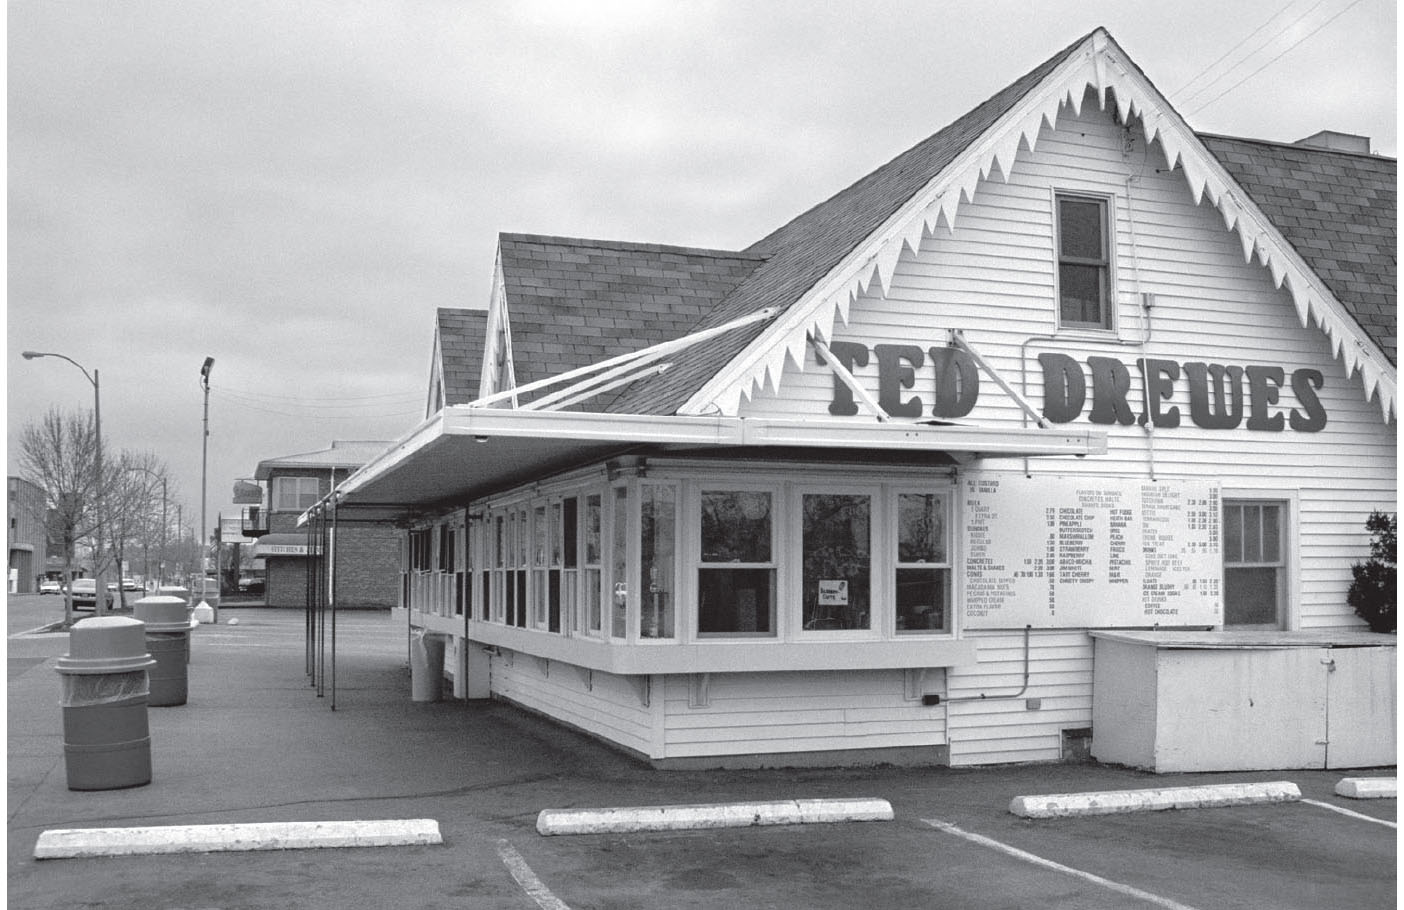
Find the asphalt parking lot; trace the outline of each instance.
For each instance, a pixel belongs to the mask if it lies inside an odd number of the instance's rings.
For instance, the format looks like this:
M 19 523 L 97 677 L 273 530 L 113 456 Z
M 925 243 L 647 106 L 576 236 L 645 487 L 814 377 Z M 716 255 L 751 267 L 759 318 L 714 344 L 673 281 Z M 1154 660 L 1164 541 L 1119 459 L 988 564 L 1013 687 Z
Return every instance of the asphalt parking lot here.
M 193 642 L 188 705 L 150 710 L 153 781 L 142 788 L 89 792 L 67 790 L 54 659 L 66 652 L 66 635 L 23 635 L 27 609 L 52 610 L 57 598 L 9 599 L 8 894 L 11 907 L 262 908 L 266 907 L 679 908 L 1127 908 L 1393 908 L 1396 904 L 1395 800 L 1345 800 L 1332 793 L 1341 771 L 1159 776 L 1091 764 L 986 769 L 900 769 L 656 772 L 589 739 L 500 703 L 411 703 L 403 625 L 382 612 L 339 616 L 336 711 L 306 676 L 303 614 L 255 608 L 221 610 L 218 627 L 201 627 Z M 216 853 L 35 861 L 32 851 L 40 832 L 61 828 L 432 817 L 445 838 L 438 846 Z M 544 808 L 657 805 L 823 797 L 880 797 L 892 802 L 895 821 L 548 838 L 536 834 L 536 815 Z M 1270 780 L 1295 781 L 1305 800 L 1286 804 L 1030 821 L 1009 814 L 1014 795 Z M 1393 768 L 1357 773 L 1393 776 Z

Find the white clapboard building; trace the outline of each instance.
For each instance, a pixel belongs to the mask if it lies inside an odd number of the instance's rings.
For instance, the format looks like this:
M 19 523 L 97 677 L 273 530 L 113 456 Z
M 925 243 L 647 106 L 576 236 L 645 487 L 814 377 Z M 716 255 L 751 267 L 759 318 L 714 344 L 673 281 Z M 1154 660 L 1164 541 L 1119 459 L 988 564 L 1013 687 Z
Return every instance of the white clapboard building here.
M 1353 564 L 1369 557 L 1368 514 L 1396 509 L 1395 161 L 1369 154 L 1367 140 L 1328 132 L 1292 145 L 1195 133 L 1103 29 L 1066 48 L 952 124 L 743 250 L 728 251 L 504 233 L 487 310 L 440 310 L 426 419 L 305 516 L 326 534 L 346 522 L 396 522 L 404 531 L 401 599 L 410 633 L 446 644 L 442 672 L 429 651 L 416 672 L 447 675 L 455 697 L 508 700 L 666 767 L 898 762 L 967 765 L 1093 757 L 1157 770 L 1384 765 L 1394 763 L 1394 636 L 1370 633 L 1345 602 Z

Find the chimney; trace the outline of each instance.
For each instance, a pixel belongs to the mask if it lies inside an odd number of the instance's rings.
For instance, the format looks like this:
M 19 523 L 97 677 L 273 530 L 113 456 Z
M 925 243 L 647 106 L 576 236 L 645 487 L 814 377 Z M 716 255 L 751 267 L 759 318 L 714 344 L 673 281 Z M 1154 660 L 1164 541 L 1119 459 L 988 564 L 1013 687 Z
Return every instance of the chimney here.
M 1328 150 L 1361 154 L 1371 154 L 1370 137 L 1327 130 L 1322 130 L 1310 136 L 1296 141 L 1294 145 Z

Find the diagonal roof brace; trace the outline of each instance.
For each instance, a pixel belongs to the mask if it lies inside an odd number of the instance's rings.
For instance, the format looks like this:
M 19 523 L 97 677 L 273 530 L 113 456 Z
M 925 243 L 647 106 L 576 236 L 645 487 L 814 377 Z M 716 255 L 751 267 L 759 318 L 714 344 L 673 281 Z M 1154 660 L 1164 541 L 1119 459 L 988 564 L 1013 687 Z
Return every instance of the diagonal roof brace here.
M 889 416 L 872 397 L 868 391 L 859 383 L 849 370 L 845 368 L 824 342 L 810 333 L 809 341 L 821 360 L 846 387 L 853 393 L 854 397 L 863 403 L 873 414 L 879 422 L 889 421 Z
M 487 407 L 510 398 L 514 408 L 521 395 L 575 380 L 583 380 L 549 396 L 554 400 L 573 397 L 604 380 L 630 367 L 640 367 L 696 344 L 745 326 L 773 318 L 780 310 L 776 307 L 766 307 L 748 315 L 711 328 L 691 333 L 677 338 L 536 381 L 479 398 L 466 406 L 476 408 Z
M 1053 429 L 1052 424 L 1041 414 L 1010 384 L 967 342 L 961 329 L 950 329 L 950 343 L 971 357 L 980 368 L 984 370 L 999 387 L 1042 429 Z

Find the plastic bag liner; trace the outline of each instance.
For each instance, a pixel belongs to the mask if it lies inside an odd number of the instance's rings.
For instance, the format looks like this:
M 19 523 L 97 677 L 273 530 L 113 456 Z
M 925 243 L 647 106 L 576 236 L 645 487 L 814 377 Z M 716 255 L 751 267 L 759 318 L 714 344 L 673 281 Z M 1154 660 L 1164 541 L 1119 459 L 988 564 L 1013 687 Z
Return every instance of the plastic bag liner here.
M 107 674 L 62 674 L 61 707 L 82 707 L 115 703 L 135 697 L 149 695 L 149 680 L 147 670 Z

